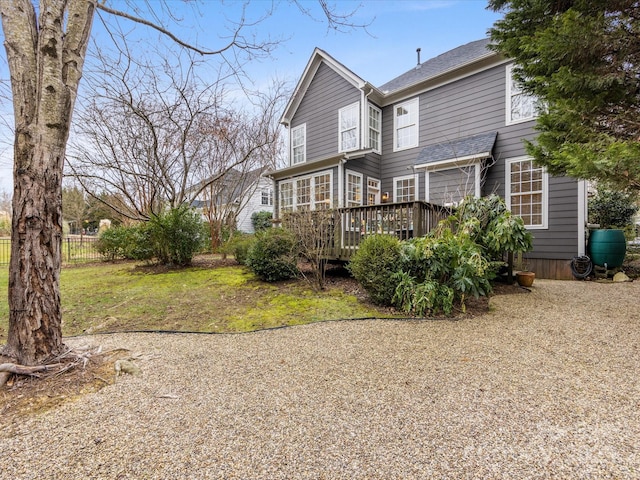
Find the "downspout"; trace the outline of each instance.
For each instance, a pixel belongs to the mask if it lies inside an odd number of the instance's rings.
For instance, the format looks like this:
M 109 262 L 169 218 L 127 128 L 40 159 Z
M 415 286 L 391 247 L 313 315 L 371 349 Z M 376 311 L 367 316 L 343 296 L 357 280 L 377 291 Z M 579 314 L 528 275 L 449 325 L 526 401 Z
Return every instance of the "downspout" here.
M 339 160 L 337 165 L 338 173 L 338 197 L 337 208 L 344 208 L 344 164 L 348 161 L 344 157 Z
M 578 256 L 584 256 L 586 253 L 586 227 L 588 219 L 587 185 L 585 180 L 578 180 L 578 226 Z

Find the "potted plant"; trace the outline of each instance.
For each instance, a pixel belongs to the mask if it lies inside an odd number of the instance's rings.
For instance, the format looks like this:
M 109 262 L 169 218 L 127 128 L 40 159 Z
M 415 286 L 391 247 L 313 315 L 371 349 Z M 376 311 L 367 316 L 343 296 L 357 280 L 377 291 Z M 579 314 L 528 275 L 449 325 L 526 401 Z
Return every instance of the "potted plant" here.
M 519 285 L 523 287 L 530 287 L 533 285 L 535 278 L 535 272 L 528 271 L 528 263 L 524 256 L 524 252 L 518 251 L 515 256 L 514 263 L 515 274 L 516 280 Z

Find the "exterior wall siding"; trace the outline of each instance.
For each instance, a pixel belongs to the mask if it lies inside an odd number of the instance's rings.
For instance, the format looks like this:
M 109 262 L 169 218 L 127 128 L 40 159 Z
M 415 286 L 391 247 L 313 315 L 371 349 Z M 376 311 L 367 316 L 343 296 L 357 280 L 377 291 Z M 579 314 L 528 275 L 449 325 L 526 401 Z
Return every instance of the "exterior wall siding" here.
M 262 205 L 262 191 L 265 189 L 272 189 L 272 184 L 271 180 L 265 178 L 261 178 L 257 186 L 244 207 L 238 212 L 236 221 L 238 230 L 247 233 L 254 233 L 253 223 L 252 225 L 251 217 L 255 212 L 266 211 L 273 213 L 274 210 L 273 205 Z
M 327 65 L 322 62 L 292 120 L 291 128 L 306 123 L 306 129 L 307 141 L 306 146 L 307 162 L 320 158 L 337 154 L 339 149 L 338 143 L 339 123 L 338 113 L 339 109 L 360 100 L 360 91 Z

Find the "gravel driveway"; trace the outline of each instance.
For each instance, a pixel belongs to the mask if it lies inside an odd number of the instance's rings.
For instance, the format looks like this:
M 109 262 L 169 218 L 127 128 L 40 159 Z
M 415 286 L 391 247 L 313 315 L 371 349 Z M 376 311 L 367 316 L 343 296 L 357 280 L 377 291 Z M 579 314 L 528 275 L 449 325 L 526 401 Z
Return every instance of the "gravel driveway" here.
M 640 310 L 640 283 L 610 284 L 537 280 L 531 293 L 494 296 L 489 314 L 459 321 L 357 321 L 329 322 L 240 335 L 199 335 L 125 334 L 76 338 L 67 343 L 101 344 L 106 348 L 126 348 L 141 356 L 142 376 L 120 376 L 117 383 L 17 425 L 2 425 L 0 479 L 238 479 L 491 479 L 563 478 L 572 479 L 640 479 Z

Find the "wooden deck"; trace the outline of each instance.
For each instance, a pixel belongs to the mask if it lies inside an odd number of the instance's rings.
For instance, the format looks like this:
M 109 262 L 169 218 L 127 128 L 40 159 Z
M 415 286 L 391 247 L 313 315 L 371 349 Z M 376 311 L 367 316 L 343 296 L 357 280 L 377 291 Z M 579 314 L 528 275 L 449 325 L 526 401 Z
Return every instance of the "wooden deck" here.
M 325 238 L 319 242 L 326 251 L 327 260 L 347 261 L 356 251 L 360 243 L 366 236 L 376 234 L 384 234 L 393 235 L 402 240 L 425 235 L 431 230 L 436 227 L 439 221 L 449 216 L 450 212 L 448 208 L 420 201 L 342 208 L 324 212 L 320 211 L 310 212 L 315 218 L 320 232 L 317 236 Z M 282 220 L 283 226 L 289 226 L 293 223 L 299 221 L 296 217 L 304 214 L 293 213 L 285 216 Z M 323 221 L 319 221 L 319 216 L 323 216 Z

